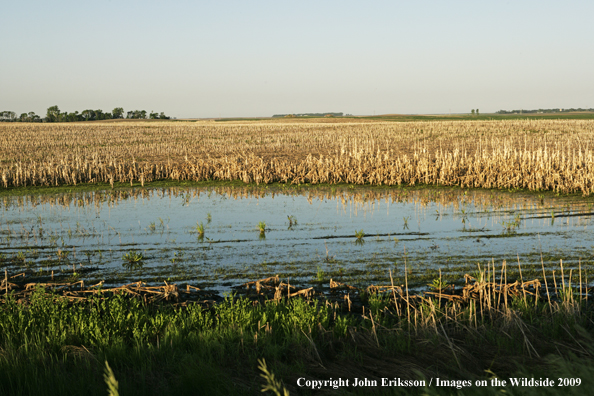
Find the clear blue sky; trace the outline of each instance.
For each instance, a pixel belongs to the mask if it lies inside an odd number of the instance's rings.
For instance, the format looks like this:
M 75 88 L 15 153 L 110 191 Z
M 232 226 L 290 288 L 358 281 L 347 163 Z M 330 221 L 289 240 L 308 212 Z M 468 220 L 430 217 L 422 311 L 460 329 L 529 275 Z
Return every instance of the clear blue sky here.
M 115 107 L 161 111 L 174 117 L 265 116 L 280 113 L 340 111 L 355 114 L 468 112 L 477 107 L 484 113 L 505 109 L 594 107 L 594 1 L 254 1 L 22 1 L 6 1 L 1 5 L 0 42 L 0 109 L 44 115 L 48 106 L 58 105 L 62 111 L 97 109 L 110 111 Z

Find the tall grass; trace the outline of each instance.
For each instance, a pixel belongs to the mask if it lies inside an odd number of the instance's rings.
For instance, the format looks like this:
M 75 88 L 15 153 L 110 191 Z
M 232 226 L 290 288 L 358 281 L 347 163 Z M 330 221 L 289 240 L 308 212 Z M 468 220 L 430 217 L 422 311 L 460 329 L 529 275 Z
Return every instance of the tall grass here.
M 116 391 L 122 394 L 172 394 L 201 392 L 211 394 L 259 394 L 263 387 L 276 392 L 300 394 L 304 391 L 295 384 L 298 378 L 350 377 L 377 379 L 381 377 L 411 379 L 439 377 L 443 379 L 487 379 L 493 376 L 557 376 L 578 373 L 582 381 L 581 391 L 594 384 L 593 313 L 583 278 L 562 270 L 556 294 L 536 280 L 506 283 L 506 265 L 497 268 L 490 266 L 480 267 L 476 277 L 466 276 L 467 284 L 456 292 L 443 284 L 424 295 L 415 295 L 399 286 L 371 286 L 364 292 L 330 281 L 332 292 L 327 300 L 289 297 L 286 290 L 275 300 L 251 299 L 229 296 L 221 303 L 210 308 L 195 304 L 146 304 L 143 299 L 102 292 L 90 293 L 87 299 L 78 300 L 67 293 L 63 297 L 40 287 L 29 293 L 26 301 L 9 295 L 3 299 L 0 311 L 0 394 L 103 394 Z M 446 391 L 430 388 L 426 392 L 441 393 Z M 258 366 L 265 380 L 259 379 Z

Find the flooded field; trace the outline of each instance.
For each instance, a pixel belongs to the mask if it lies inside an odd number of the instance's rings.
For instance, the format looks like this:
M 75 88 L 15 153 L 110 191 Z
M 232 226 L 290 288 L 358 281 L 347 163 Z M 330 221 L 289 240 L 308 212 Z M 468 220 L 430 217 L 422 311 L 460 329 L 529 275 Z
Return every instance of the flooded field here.
M 280 187 L 247 186 L 243 187 L 169 188 L 116 190 L 67 194 L 5 197 L 0 200 L 0 267 L 12 275 L 23 271 L 31 281 L 82 280 L 91 284 L 103 281 L 106 286 L 142 280 L 148 283 L 181 282 L 220 291 L 227 291 L 245 282 L 277 274 L 295 284 L 327 284 L 330 279 L 354 285 L 389 284 L 391 271 L 395 283 L 422 289 L 440 276 L 448 283 L 461 282 L 465 273 L 471 274 L 488 265 L 501 269 L 504 259 L 507 264 L 507 277 L 530 277 L 542 277 L 544 267 L 548 277 L 561 270 L 561 260 L 565 270 L 586 275 L 590 272 L 594 251 L 592 227 L 592 204 L 589 200 L 478 190 L 445 189 Z

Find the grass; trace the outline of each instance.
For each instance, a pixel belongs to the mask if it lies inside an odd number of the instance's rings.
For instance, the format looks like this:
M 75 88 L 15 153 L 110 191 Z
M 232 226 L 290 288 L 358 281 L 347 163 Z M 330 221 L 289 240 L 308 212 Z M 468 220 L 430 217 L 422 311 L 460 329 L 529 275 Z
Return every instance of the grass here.
M 266 230 L 266 223 L 262 221 L 261 220 L 258 224 L 258 228 L 260 232 L 261 235 L 265 234 Z
M 122 266 L 128 269 L 133 269 L 142 268 L 143 264 L 144 257 L 142 252 L 139 252 L 134 250 L 130 250 L 130 251 L 122 256 L 123 262 Z
M 290 215 L 287 216 L 289 223 L 289 229 L 290 229 L 294 226 L 292 225 L 297 225 L 297 221 L 295 217 L 296 216 Z
M 316 280 L 316 281 L 320 283 L 324 282 L 326 279 L 326 275 L 323 269 L 319 266 L 317 267 Z
M 355 229 L 355 236 L 357 240 L 362 240 L 365 235 L 364 231 L 363 230 L 362 228 L 360 231 L 356 231 Z
M 365 378 L 380 383 L 382 378 L 426 382 L 426 388 L 401 389 L 402 394 L 450 394 L 452 388 L 428 386 L 428 379 L 437 377 L 444 381 L 485 381 L 489 386 L 465 388 L 464 393 L 495 392 L 502 390 L 515 394 L 533 390 L 489 385 L 493 376 L 505 381 L 511 378 L 580 378 L 580 386 L 551 388 L 550 393 L 582 392 L 594 385 L 593 311 L 590 302 L 568 291 L 580 286 L 566 281 L 561 299 L 534 299 L 529 288 L 514 298 L 498 294 L 500 279 L 493 283 L 477 280 L 469 285 L 477 296 L 463 303 L 454 303 L 441 294 L 423 299 L 390 288 L 362 294 L 360 302 L 352 292 L 350 303 L 325 303 L 299 298 L 267 300 L 229 296 L 218 305 L 146 303 L 141 299 L 98 290 L 82 300 L 72 300 L 38 287 L 29 292 L 27 304 L 19 304 L 15 298 L 5 296 L 0 307 L 0 393 L 13 395 L 94 394 L 140 394 L 153 395 L 195 394 L 198 388 L 204 394 L 260 394 L 263 389 L 276 394 L 315 394 L 312 390 L 298 386 L 300 380 Z M 378 386 L 368 388 L 341 387 L 337 391 L 364 394 L 386 390 Z M 327 391 L 336 391 L 330 382 L 321 387 Z
M 203 224 L 201 221 L 199 225 L 197 222 L 196 229 L 199 238 L 203 238 L 205 233 L 205 229 Z
M 259 365 L 258 368 L 262 372 L 261 376 L 266 382 L 261 391 L 264 392 L 271 391 L 277 396 L 289 396 L 288 390 L 283 386 L 281 382 L 276 379 L 274 374 L 268 371 L 265 359 L 260 359 L 262 360 L 258 360 Z
M 119 396 L 118 385 L 118 383 L 112 370 L 107 361 L 105 361 L 105 367 L 104 380 L 108 388 L 108 396 Z
M 521 222 L 521 218 L 520 214 L 516 214 L 513 221 L 502 221 L 502 225 L 506 231 L 511 232 L 515 230 L 520 227 Z

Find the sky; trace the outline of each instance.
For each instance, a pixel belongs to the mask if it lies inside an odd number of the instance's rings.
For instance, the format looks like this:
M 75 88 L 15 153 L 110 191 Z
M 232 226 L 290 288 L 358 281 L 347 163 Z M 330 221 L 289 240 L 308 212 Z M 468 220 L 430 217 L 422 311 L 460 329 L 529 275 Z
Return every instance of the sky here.
M 58 105 L 61 111 L 92 109 L 110 111 L 115 107 L 161 112 L 177 118 L 252 117 L 311 112 L 342 112 L 357 115 L 466 113 L 478 108 L 482 114 L 499 110 L 551 108 L 594 108 L 594 1 L 582 1 L 372 1 L 225 1 L 133 1 L 129 0 L 65 1 L 19 1 L 4 2 L 1 8 L 0 39 L 0 111 L 30 112 L 45 116 L 47 107 Z

